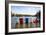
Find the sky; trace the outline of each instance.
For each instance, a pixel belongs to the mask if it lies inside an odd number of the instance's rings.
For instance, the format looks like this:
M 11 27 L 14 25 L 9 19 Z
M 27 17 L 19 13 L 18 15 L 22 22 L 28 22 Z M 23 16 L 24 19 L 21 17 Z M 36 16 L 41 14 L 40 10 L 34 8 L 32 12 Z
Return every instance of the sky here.
M 38 12 L 40 11 L 38 10 L 42 9 L 40 7 L 36 7 L 28 6 L 11 6 L 11 9 L 12 13 L 19 14 L 27 14 L 34 15 Z

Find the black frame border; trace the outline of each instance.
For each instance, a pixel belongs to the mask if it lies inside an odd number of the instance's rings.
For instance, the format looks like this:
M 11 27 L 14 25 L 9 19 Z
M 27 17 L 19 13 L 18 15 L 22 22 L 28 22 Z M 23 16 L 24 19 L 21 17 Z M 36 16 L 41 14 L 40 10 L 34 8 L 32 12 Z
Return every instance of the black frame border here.
M 5 33 L 6 35 L 9 34 L 19 34 L 30 33 L 36 33 L 45 32 L 45 3 L 43 2 L 32 2 L 20 1 L 8 1 L 6 0 L 5 3 Z M 36 4 L 43 5 L 43 30 L 41 31 L 32 31 L 20 32 L 16 32 L 8 33 L 8 3 L 19 3 L 30 4 Z

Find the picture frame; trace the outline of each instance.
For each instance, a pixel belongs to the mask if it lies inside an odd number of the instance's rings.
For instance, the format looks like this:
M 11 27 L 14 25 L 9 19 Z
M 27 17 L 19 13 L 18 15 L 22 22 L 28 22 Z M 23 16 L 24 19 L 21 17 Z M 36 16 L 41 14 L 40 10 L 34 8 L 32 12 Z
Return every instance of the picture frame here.
M 42 2 L 27 2 L 27 1 L 5 1 L 5 34 L 23 34 L 23 33 L 39 33 L 39 32 L 45 32 L 45 3 Z M 20 16 L 24 15 L 24 16 L 29 16 L 30 13 L 29 13 L 30 11 L 33 11 L 31 12 L 31 15 L 33 15 L 34 16 L 34 13 L 36 14 L 34 11 L 39 10 L 40 9 L 40 13 L 41 14 L 40 17 L 41 17 L 41 19 L 39 19 L 39 22 L 37 22 L 41 24 L 41 26 L 37 28 L 37 27 L 35 28 L 35 26 L 33 25 L 34 27 L 32 28 L 32 27 L 28 27 L 28 28 L 15 28 L 16 26 L 14 28 L 12 28 L 12 25 L 14 26 L 13 24 L 11 24 L 13 19 L 12 19 L 13 15 L 11 14 L 11 11 L 12 13 L 15 13 L 15 16 L 16 16 L 16 14 L 18 14 L 17 16 L 19 16 L 21 18 Z M 26 23 L 28 23 L 28 19 L 24 20 L 24 21 L 27 21 Z M 29 10 L 29 12 L 25 12 L 25 11 L 28 11 L 28 9 L 31 9 L 31 10 Z M 23 21 L 20 21 L 20 23 L 22 22 L 23 23 Z M 11 5 L 13 8 L 11 8 Z M 22 13 L 24 11 L 24 14 Z M 28 26 L 25 25 L 26 27 Z M 16 9 L 14 10 L 14 8 Z M 16 13 L 14 11 L 16 11 Z M 20 13 L 18 11 L 20 11 Z M 35 15 L 35 16 L 37 16 L 37 15 Z M 22 9 L 22 12 L 21 12 Z M 32 6 L 32 8 L 31 7 Z M 35 8 L 35 7 L 37 7 Z M 23 9 L 23 8 L 25 8 Z M 33 19 L 31 18 L 33 20 Z M 44 21 L 42 22 L 42 21 Z M 12 30 L 12 29 L 14 29 Z M 18 8 L 18 9 L 17 8 Z M 13 12 L 12 11 L 13 11 Z M 34 12 L 34 13 L 33 13 Z M 37 13 L 38 14 L 38 13 Z M 25 15 L 26 14 L 26 15 Z M 23 18 L 23 17 L 22 17 Z M 34 17 L 33 17 L 34 18 Z M 35 18 L 36 18 L 36 17 Z M 17 18 L 16 18 L 17 19 Z M 21 19 L 20 20 L 21 20 Z M 23 19 L 22 19 L 23 20 Z M 30 25 L 30 24 L 29 24 Z M 26 31 L 25 31 L 26 30 Z

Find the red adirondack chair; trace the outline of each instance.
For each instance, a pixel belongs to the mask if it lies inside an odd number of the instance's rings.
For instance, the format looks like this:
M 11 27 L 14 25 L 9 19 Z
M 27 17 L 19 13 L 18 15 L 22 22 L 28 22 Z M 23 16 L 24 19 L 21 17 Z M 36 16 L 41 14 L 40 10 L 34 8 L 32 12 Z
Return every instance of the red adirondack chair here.
M 20 24 L 23 24 L 23 18 L 19 18 Z

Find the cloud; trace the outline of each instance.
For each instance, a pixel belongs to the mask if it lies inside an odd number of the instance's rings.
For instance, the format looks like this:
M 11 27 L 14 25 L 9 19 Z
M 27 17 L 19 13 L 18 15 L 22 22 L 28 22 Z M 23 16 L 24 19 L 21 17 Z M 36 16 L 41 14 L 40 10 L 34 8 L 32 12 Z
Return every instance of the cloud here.
M 40 7 L 36 7 L 28 6 L 11 6 L 12 13 L 19 14 L 26 14 L 35 15 L 41 8 Z

